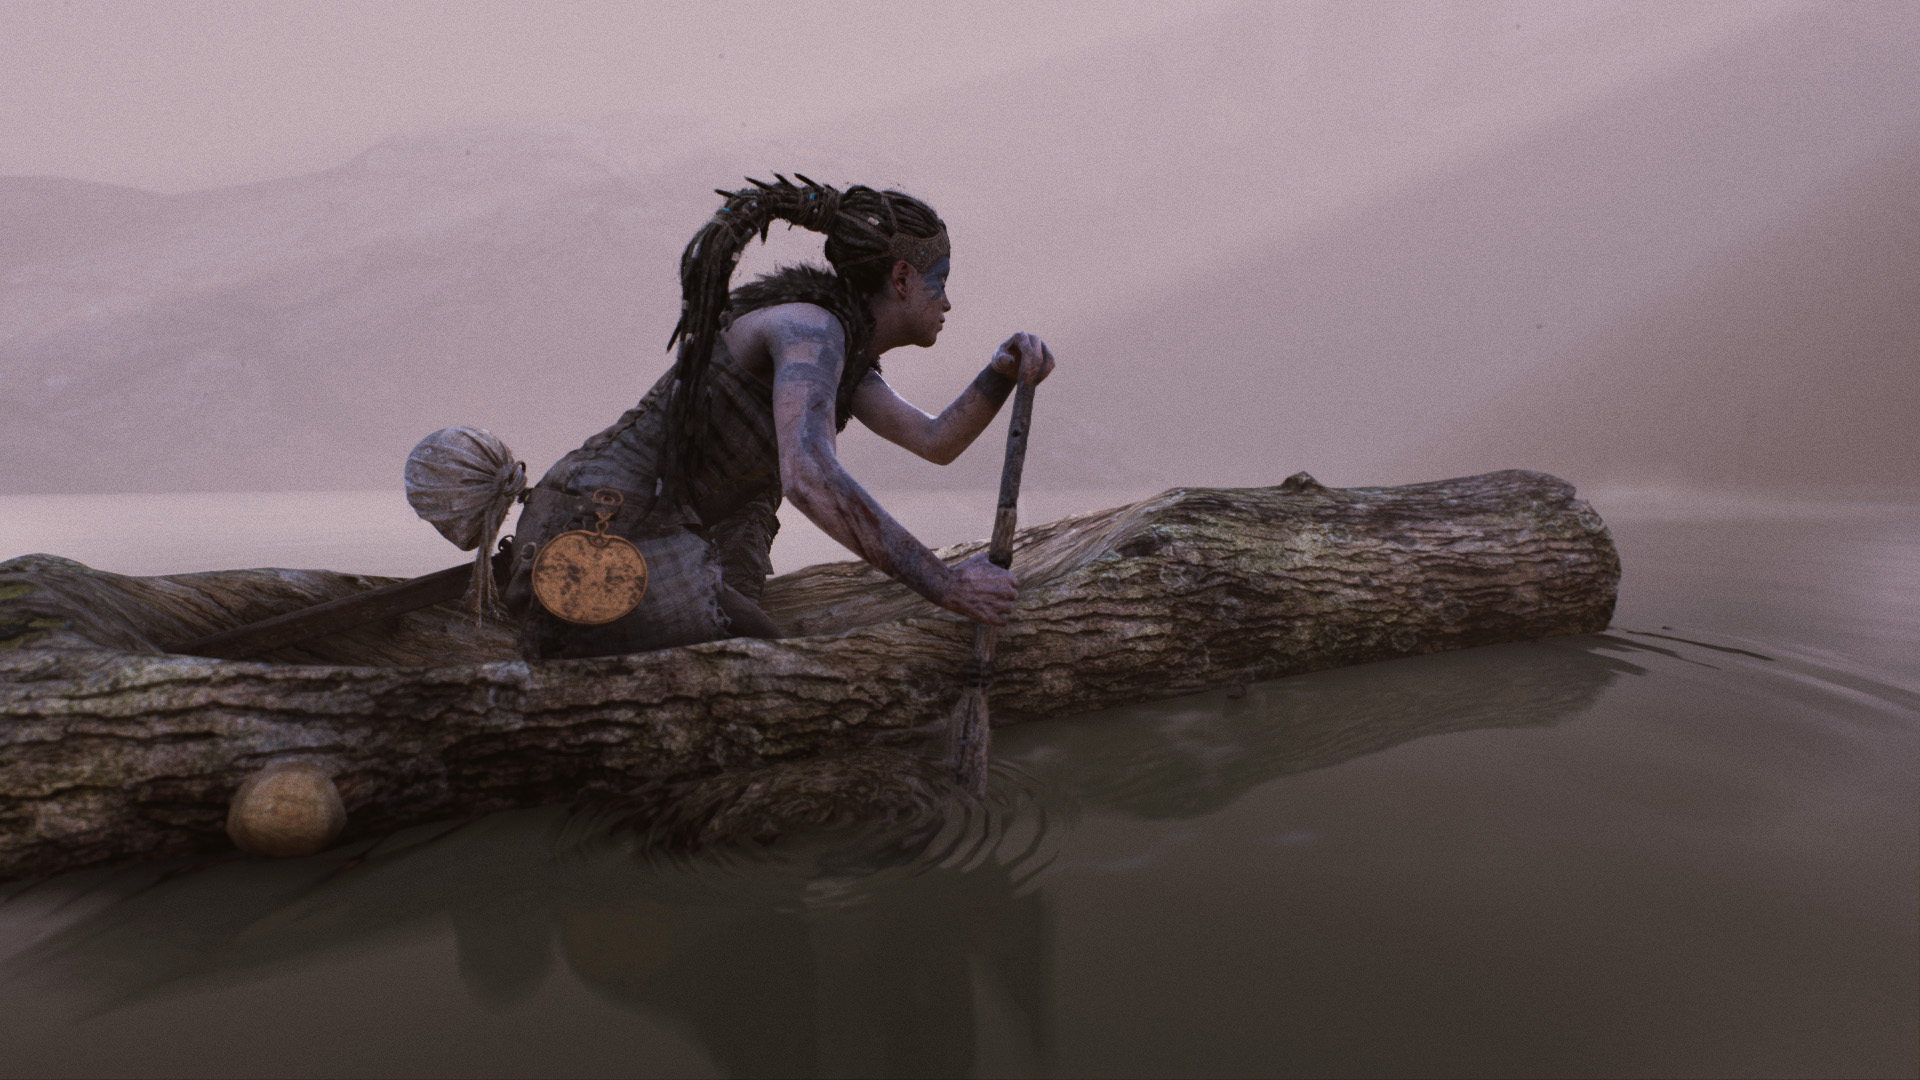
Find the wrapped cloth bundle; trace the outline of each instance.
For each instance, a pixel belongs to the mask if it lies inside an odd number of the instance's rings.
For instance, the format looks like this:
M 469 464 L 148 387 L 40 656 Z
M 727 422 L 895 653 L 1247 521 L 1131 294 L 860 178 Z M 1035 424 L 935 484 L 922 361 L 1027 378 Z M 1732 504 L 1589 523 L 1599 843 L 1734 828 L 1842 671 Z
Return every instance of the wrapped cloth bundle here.
M 409 454 L 403 471 L 407 498 L 416 513 L 462 550 L 476 550 L 472 591 L 476 615 L 499 614 L 490 556 L 507 513 L 526 489 L 526 468 L 500 439 L 482 428 L 461 426 L 438 430 L 421 439 Z

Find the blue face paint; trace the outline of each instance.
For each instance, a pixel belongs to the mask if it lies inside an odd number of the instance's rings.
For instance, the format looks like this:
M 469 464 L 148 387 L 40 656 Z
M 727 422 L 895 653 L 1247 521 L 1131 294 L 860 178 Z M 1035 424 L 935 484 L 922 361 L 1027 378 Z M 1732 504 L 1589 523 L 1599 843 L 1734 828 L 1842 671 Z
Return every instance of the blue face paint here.
M 946 301 L 946 283 L 950 270 L 950 257 L 942 255 L 922 276 L 922 282 L 937 301 Z

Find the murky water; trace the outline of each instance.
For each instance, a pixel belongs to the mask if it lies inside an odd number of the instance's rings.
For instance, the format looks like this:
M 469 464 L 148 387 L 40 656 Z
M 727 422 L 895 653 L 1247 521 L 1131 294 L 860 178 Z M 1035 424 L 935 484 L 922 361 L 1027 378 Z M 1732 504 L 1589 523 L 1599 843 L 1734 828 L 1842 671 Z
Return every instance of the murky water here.
M 1614 630 L 1600 635 L 1415 658 L 999 731 L 992 805 L 954 820 L 926 849 L 901 856 L 858 836 L 664 863 L 606 822 L 552 808 L 416 830 L 309 859 L 81 873 L 0 893 L 0 1073 L 11 1075 L 785 1075 L 1142 1075 L 1913 1076 L 1920 1060 L 1920 503 L 1676 504 L 1595 496 L 1620 541 L 1627 578 Z M 422 547 L 423 570 L 454 561 Z

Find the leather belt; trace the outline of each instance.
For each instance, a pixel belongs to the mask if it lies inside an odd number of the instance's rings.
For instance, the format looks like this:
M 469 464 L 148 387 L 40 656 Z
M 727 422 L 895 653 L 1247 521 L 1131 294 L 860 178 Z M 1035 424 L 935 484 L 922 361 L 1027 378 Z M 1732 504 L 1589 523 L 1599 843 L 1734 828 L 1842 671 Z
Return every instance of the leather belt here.
M 597 493 L 608 492 L 619 496 L 619 502 L 609 519 L 609 527 L 630 533 L 643 525 L 658 529 L 700 524 L 698 518 L 685 508 L 657 505 L 655 497 L 612 488 L 599 488 L 587 494 L 576 494 L 536 487 L 527 489 L 525 499 L 530 514 L 542 520 L 564 522 L 561 529 L 588 527 L 597 520 L 598 511 L 605 505 L 594 498 Z

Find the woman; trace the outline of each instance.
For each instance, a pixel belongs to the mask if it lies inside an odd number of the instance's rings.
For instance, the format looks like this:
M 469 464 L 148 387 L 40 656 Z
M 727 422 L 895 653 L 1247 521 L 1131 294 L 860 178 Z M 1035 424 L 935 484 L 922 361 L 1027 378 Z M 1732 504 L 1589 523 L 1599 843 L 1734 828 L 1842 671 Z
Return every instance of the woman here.
M 1003 625 L 1016 602 L 1015 578 L 980 555 L 949 568 L 894 520 L 839 464 L 834 439 L 851 418 L 926 459 L 945 465 L 972 443 L 1005 402 L 1024 363 L 1044 379 L 1055 363 L 1043 341 L 1023 332 L 1006 339 L 977 378 L 936 418 L 899 397 L 880 375 L 879 355 L 906 345 L 932 346 L 945 322 L 949 246 L 944 224 L 928 205 L 902 193 L 855 186 L 843 192 L 801 177 L 723 193 L 727 202 L 691 241 L 682 258 L 683 313 L 670 344 L 680 344 L 675 364 L 631 411 L 556 464 L 531 492 L 519 527 L 515 575 L 504 599 L 523 620 L 522 650 L 531 659 L 628 653 L 732 636 L 776 637 L 780 631 L 757 606 L 783 497 L 857 555 L 934 603 L 970 619 Z M 609 531 L 637 544 L 647 558 L 647 591 L 637 607 L 612 622 L 589 626 L 562 618 L 536 600 L 530 574 L 542 546 L 564 531 L 593 528 L 603 516 Z M 822 233 L 831 268 L 791 267 L 729 292 L 731 273 L 745 244 L 778 220 Z

